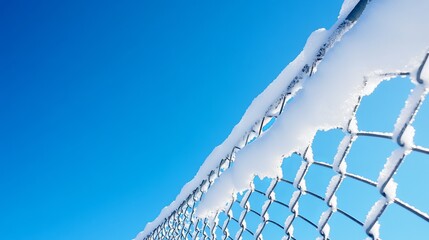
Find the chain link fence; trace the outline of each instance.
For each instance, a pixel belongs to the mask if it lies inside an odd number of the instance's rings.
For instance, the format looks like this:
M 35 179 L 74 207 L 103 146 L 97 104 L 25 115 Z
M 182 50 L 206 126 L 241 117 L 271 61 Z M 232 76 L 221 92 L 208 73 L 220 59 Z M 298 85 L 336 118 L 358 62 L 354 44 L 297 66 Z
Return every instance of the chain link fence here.
M 417 208 L 397 197 L 390 201 L 385 200 L 387 196 L 386 187 L 394 175 L 402 171 L 400 167 L 407 158 L 414 153 L 419 153 L 426 162 L 429 158 L 429 148 L 425 146 L 412 145 L 410 150 L 405 150 L 402 138 L 407 127 L 412 126 L 414 120 L 418 114 L 419 109 L 424 102 L 428 89 L 424 89 L 423 83 L 420 79 L 414 87 L 409 98 L 415 98 L 417 93 L 419 100 L 412 106 L 403 105 L 411 109 L 406 116 L 407 120 L 402 124 L 400 134 L 394 139 L 394 132 L 360 131 L 352 131 L 350 127 L 359 109 L 362 97 L 355 107 L 353 116 L 350 120 L 348 129 L 337 130 L 337 134 L 343 135 L 336 154 L 330 161 L 318 161 L 317 155 L 309 157 L 306 151 L 303 155 L 295 154 L 288 158 L 284 159 L 283 166 L 285 172 L 290 171 L 291 175 L 285 173 L 285 177 L 271 180 L 263 180 L 255 179 L 252 188 L 236 198 L 231 200 L 225 211 L 218 213 L 216 221 L 211 222 L 206 219 L 195 219 L 194 213 L 200 199 L 216 178 L 233 163 L 235 154 L 240 148 L 236 147 L 231 153 L 229 158 L 223 160 L 217 169 L 213 170 L 208 179 L 202 182 L 201 186 L 192 193 L 185 202 L 145 239 L 264 239 L 308 239 L 316 237 L 323 239 L 328 239 L 330 222 L 337 214 L 342 216 L 344 224 L 340 227 L 348 229 L 347 225 L 357 225 L 362 233 L 371 238 L 375 238 L 371 232 L 385 212 L 394 205 L 412 214 L 414 218 L 422 220 L 425 228 L 429 228 L 429 215 L 422 210 Z M 366 138 L 376 138 L 382 141 L 395 142 L 395 151 L 401 154 L 392 154 L 388 161 L 394 159 L 394 166 L 385 173 L 387 177 L 380 184 L 374 179 L 365 177 L 363 173 L 344 171 L 342 165 L 348 161 L 348 155 L 357 141 Z M 378 193 L 378 198 L 372 199 L 373 207 L 368 206 L 362 210 L 367 214 L 370 210 L 376 215 L 373 219 L 365 220 L 363 213 L 359 218 L 348 211 L 353 209 L 353 205 L 346 210 L 333 204 L 345 178 L 361 183 L 369 187 Z M 313 191 L 311 181 L 319 181 L 316 175 L 306 179 L 307 174 L 314 168 L 328 169 L 332 174 L 329 183 L 329 191 Z M 299 205 L 300 202 L 305 202 L 304 198 L 311 198 L 309 208 L 320 210 L 321 203 L 325 208 L 324 212 L 310 213 L 308 217 Z M 269 129 L 270 124 L 261 124 L 259 130 L 248 135 L 246 144 L 252 141 L 254 137 Z M 280 113 L 284 100 L 279 103 L 279 108 L 276 114 L 266 116 L 262 122 L 267 121 L 273 122 Z M 392 73 L 388 76 L 399 76 L 395 81 L 407 81 L 409 73 Z M 419 190 L 425 192 L 426 182 L 416 183 Z M 306 181 L 307 189 L 302 188 L 301 181 Z M 353 190 L 349 190 L 346 194 L 353 194 Z M 383 167 L 376 170 L 381 173 Z M 299 227 L 294 225 L 308 225 Z M 298 234 L 298 230 L 305 231 Z
M 403 184 L 404 188 L 416 189 L 416 196 L 409 201 L 400 198 L 402 194 L 393 195 L 389 192 L 394 182 L 392 178 L 403 171 L 405 161 L 414 166 L 414 170 L 419 168 L 416 158 L 429 162 L 429 146 L 419 142 L 406 147 L 409 142 L 404 140 L 407 131 L 412 127 L 417 133 L 421 130 L 413 125 L 421 107 L 429 108 L 425 97 L 429 90 L 421 78 L 421 72 L 428 59 L 428 53 L 417 72 L 416 81 L 411 81 L 409 72 L 387 73 L 377 76 L 392 80 L 381 83 L 408 82 L 411 88 L 399 89 L 406 97 L 399 107 L 400 117 L 405 120 L 398 122 L 402 126 L 395 126 L 398 132 L 373 129 L 366 131 L 364 126 L 360 126 L 359 112 L 365 110 L 364 101 L 372 96 L 360 96 L 355 107 L 347 128 L 318 133 L 316 137 L 303 154 L 297 153 L 283 160 L 283 178 L 261 180 L 255 178 L 251 189 L 231 199 L 224 211 L 217 213 L 215 220 L 199 219 L 194 216 L 200 200 L 216 179 L 227 169 L 234 164 L 235 154 L 270 128 L 282 111 L 285 105 L 298 89 L 297 84 L 306 76 L 311 76 L 314 68 L 335 41 L 359 16 L 368 1 L 360 1 L 344 22 L 338 27 L 337 32 L 320 50 L 313 63 L 304 66 L 300 74 L 296 76 L 285 92 L 272 106 L 261 120 L 248 132 L 242 144 L 234 147 L 226 158 L 221 160 L 219 164 L 187 199 L 144 239 L 297 239 L 350 239 L 352 233 L 354 239 L 378 239 L 377 231 L 381 224 L 381 237 L 383 237 L 383 225 L 390 225 L 389 232 L 395 235 L 394 239 L 402 239 L 401 234 L 412 238 L 413 234 L 429 236 L 429 226 L 428 203 L 416 207 L 414 199 L 427 192 L 427 183 L 417 175 L 407 172 L 405 178 L 411 178 L 412 185 Z M 353 151 L 366 152 L 372 142 L 374 138 L 381 144 L 379 150 L 384 152 L 382 156 L 366 165 L 353 158 Z M 323 134 L 336 137 L 328 139 L 332 145 L 333 156 L 319 155 L 316 149 L 325 147 L 316 147 Z M 401 229 L 401 221 L 406 221 L 414 227 L 412 232 Z M 360 142 L 370 141 L 366 147 L 359 147 Z M 422 115 L 424 126 L 428 121 L 428 115 Z M 385 150 L 382 146 L 386 142 L 392 145 Z M 422 136 L 427 145 L 427 136 Z M 399 181 L 398 190 L 403 186 Z M 411 199 L 406 194 L 405 199 Z M 377 94 L 378 89 L 372 94 Z M 395 119 L 399 117 L 397 113 Z

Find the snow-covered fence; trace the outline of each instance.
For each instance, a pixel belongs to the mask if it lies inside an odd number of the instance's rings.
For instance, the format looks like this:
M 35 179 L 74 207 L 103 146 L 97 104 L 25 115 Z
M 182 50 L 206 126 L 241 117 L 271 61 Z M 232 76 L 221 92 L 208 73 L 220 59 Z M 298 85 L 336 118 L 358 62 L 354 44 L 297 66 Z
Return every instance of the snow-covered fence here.
M 291 239 L 295 239 L 294 235 L 293 224 L 296 219 L 300 219 L 319 232 L 320 236 L 327 237 L 330 230 L 327 224 L 334 214 L 340 214 L 351 221 L 346 224 L 355 224 L 363 228 L 369 236 L 378 238 L 378 220 L 389 205 L 393 203 L 427 222 L 429 227 L 429 215 L 396 197 L 389 194 L 388 186 L 394 174 L 407 156 L 414 152 L 426 154 L 429 158 L 429 148 L 415 145 L 405 146 L 410 143 L 404 133 L 411 124 L 424 100 L 427 89 L 423 91 L 422 81 L 419 77 L 419 82 L 415 87 L 407 102 L 408 103 L 402 112 L 405 119 L 402 123 L 401 130 L 397 136 L 393 133 L 379 132 L 355 131 L 352 119 L 350 121 L 332 164 L 314 160 L 312 154 L 308 154 L 308 149 L 302 154 L 298 154 L 284 160 L 287 168 L 289 161 L 296 161 L 300 155 L 302 164 L 294 179 L 277 178 L 272 180 L 268 187 L 259 182 L 264 188 L 260 189 L 254 185 L 241 196 L 231 199 L 224 211 L 218 213 L 216 222 L 205 219 L 196 219 L 194 215 L 198 202 L 210 186 L 216 176 L 233 162 L 234 151 L 231 158 L 223 160 L 219 168 L 213 171 L 207 180 L 203 181 L 200 187 L 194 190 L 178 209 L 165 219 L 146 239 L 213 239 L 217 238 L 222 239 L 251 239 L 261 237 L 267 225 L 277 228 L 277 232 L 270 230 L 266 235 L 273 237 L 267 239 L 279 239 L 283 234 Z M 343 167 L 346 162 L 346 158 L 356 140 L 362 138 L 375 138 L 373 137 L 397 142 L 397 150 L 393 152 L 382 171 L 377 182 L 361 176 L 355 173 L 344 171 Z M 359 219 L 341 208 L 337 207 L 335 194 L 345 178 L 351 178 L 374 188 L 378 188 L 380 195 L 380 200 L 375 203 L 366 219 Z M 304 176 L 309 172 L 311 167 L 320 167 L 331 169 L 335 174 L 331 179 L 324 196 L 307 189 L 303 189 L 301 184 L 304 180 Z M 327 204 L 327 209 L 322 213 L 318 222 L 312 220 L 298 212 L 298 202 L 304 193 Z M 276 209 L 290 214 L 282 223 L 269 218 L 269 215 L 282 215 L 277 212 L 269 213 L 272 205 L 277 205 Z M 289 202 L 278 200 L 280 195 L 286 193 L 280 185 L 288 185 L 295 190 Z M 259 220 L 257 228 L 252 228 L 245 222 L 249 215 L 254 215 L 253 224 Z M 267 116 L 264 120 L 276 118 L 281 112 L 281 102 L 280 107 L 276 114 Z M 353 118 L 358 110 L 362 98 L 359 98 L 359 103 L 354 107 Z M 408 76 L 410 73 L 393 73 L 389 76 Z M 254 195 L 258 195 L 254 202 L 250 201 Z M 264 131 L 261 126 L 259 131 Z M 422 188 L 428 183 L 423 183 Z M 317 181 L 313 177 L 311 181 Z M 351 195 L 353 190 L 349 190 Z
M 420 238 L 429 225 L 428 204 L 417 207 L 398 197 L 393 176 L 404 171 L 401 167 L 407 161 L 411 162 L 414 154 L 420 154 L 421 158 L 429 158 L 428 138 L 419 145 L 414 143 L 415 128 L 413 124 L 429 90 L 429 68 L 428 53 L 422 56 L 421 52 L 427 51 L 429 34 L 413 37 L 419 39 L 402 49 L 400 35 L 387 28 L 374 32 L 372 27 L 358 29 L 362 37 L 353 36 L 350 45 L 335 46 L 337 52 L 324 61 L 325 54 L 353 27 L 369 2 L 365 0 L 345 2 L 337 23 L 331 30 L 314 34 L 300 56 L 284 70 L 277 80 L 284 86 L 279 95 L 251 104 L 261 109 L 261 102 L 269 102 L 261 118 L 254 114 L 250 127 L 242 126 L 237 128 L 246 130 L 241 140 L 222 147 L 228 149 L 225 157 L 206 160 L 212 168 L 202 168 L 206 174 L 199 174 L 178 197 L 175 202 L 163 211 L 157 219 L 138 235 L 136 239 L 263 239 L 309 239 L 318 237 L 322 239 L 350 239 L 361 239 L 367 236 L 373 239 L 380 239 L 380 223 L 388 225 L 390 220 L 399 221 L 397 216 L 392 218 L 390 208 L 394 212 L 403 210 L 404 215 L 411 214 L 412 225 L 419 230 L 412 233 Z M 361 102 L 377 93 L 378 85 L 385 79 L 387 83 L 408 81 L 413 88 L 403 105 L 392 131 L 365 129 L 357 115 L 365 106 Z M 351 161 L 350 152 L 363 150 L 357 144 L 366 139 L 374 139 L 395 144 L 392 150 L 386 149 L 392 155 L 381 159 L 382 165 Z M 399 0 L 392 0 L 384 6 L 373 6 L 373 12 L 387 7 L 381 21 L 372 19 L 370 14 L 364 21 L 375 27 L 390 25 L 401 5 Z M 333 132 L 342 139 L 331 147 L 337 152 L 331 158 L 317 154 L 318 136 Z M 427 16 L 412 11 L 402 27 L 408 29 L 417 22 L 427 23 Z M 385 46 L 368 47 L 378 33 L 394 40 Z M 404 61 L 380 57 L 387 50 L 395 50 Z M 414 0 L 408 3 L 425 13 L 429 4 Z M 345 64 L 347 69 L 336 70 L 349 57 L 364 67 Z M 427 191 L 426 183 L 415 179 L 414 184 L 422 194 Z M 308 109 L 308 96 L 312 89 L 323 92 L 310 96 L 316 107 Z M 320 117 L 312 115 L 312 111 L 329 116 Z M 375 175 L 365 172 L 362 168 L 371 168 Z M 275 95 L 273 90 L 268 88 L 264 93 Z M 350 78 L 345 86 L 341 84 L 345 77 Z M 308 91 L 306 97 L 298 94 L 303 91 Z M 400 225 L 389 228 L 392 233 L 394 228 L 401 229 Z M 287 144 L 277 144 L 276 141 L 287 141 Z M 333 84 L 338 89 L 323 86 Z M 413 173 L 406 172 L 407 177 L 412 178 Z M 397 90 L 406 93 L 409 88 Z M 302 116 L 317 119 L 308 120 Z M 365 195 L 362 191 L 372 192 Z M 357 163 L 361 168 L 354 167 Z

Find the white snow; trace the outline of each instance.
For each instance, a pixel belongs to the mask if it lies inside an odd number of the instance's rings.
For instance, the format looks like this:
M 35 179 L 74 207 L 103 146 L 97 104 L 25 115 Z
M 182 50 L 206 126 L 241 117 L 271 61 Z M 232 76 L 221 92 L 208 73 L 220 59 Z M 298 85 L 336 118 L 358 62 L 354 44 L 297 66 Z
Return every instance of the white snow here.
M 300 197 L 301 193 L 302 192 L 298 190 L 293 193 L 291 198 L 289 202 L 289 207 L 292 207 L 291 211 L 295 212 L 295 214 L 298 214 L 298 210 L 299 206 L 298 199 Z
M 223 226 L 222 224 L 222 229 L 228 230 L 227 229 L 226 227 L 228 226 L 226 225 L 229 224 L 229 221 L 224 221 Z
M 250 205 L 249 201 L 246 201 L 249 199 L 250 195 L 252 192 L 253 191 L 248 190 L 243 197 L 241 203 L 240 201 L 240 206 L 243 208 L 245 208 L 246 204 L 250 209 Z
M 414 145 L 414 140 L 415 130 L 413 126 L 409 125 L 405 128 L 405 129 L 401 137 L 401 141 L 406 149 L 411 149 Z
M 309 165 L 310 166 L 313 162 L 314 164 L 314 158 L 313 151 L 311 147 L 309 147 L 305 153 L 305 157 L 304 155 L 306 161 Z
M 321 229 L 321 224 L 327 220 L 326 218 L 329 216 L 329 210 L 326 212 L 322 213 L 321 218 L 319 221 L 318 226 L 318 230 L 322 230 L 323 234 L 324 232 L 324 237 L 320 236 L 315 239 L 317 240 L 324 240 L 329 239 L 330 230 L 330 226 L 327 222 Z
M 357 121 L 355 117 L 353 117 L 350 122 L 349 125 L 348 129 L 352 134 L 356 134 L 358 131 L 358 126 Z
M 331 205 L 331 210 L 334 212 L 338 211 L 337 210 L 337 196 L 335 195 L 333 195 L 330 200 L 329 203 L 330 207 Z
M 338 149 L 333 162 L 333 167 L 334 171 L 344 174 L 346 171 L 347 166 L 345 161 L 340 162 L 342 159 L 344 153 L 351 142 L 353 142 L 355 138 L 354 139 L 352 135 L 346 135 L 342 140 L 338 147 Z
M 371 2 L 357 23 L 326 55 L 324 60 L 319 64 L 317 72 L 304 83 L 304 88 L 294 97 L 294 101 L 286 105 L 282 113 L 269 131 L 252 143 L 237 153 L 235 163 L 213 184 L 217 188 L 212 188 L 203 198 L 197 210 L 197 215 L 202 218 L 209 217 L 211 211 L 221 209 L 226 195 L 233 194 L 244 191 L 254 176 L 274 178 L 282 176 L 281 165 L 283 158 L 303 149 L 311 142 L 317 130 L 328 130 L 336 128 L 346 128 L 359 95 L 365 90 L 364 86 L 365 76 L 373 76 L 381 71 L 388 72 L 415 72 L 419 65 L 417 60 L 422 60 L 429 45 L 429 32 L 419 30 L 425 28 L 429 18 L 427 11 L 429 7 L 429 3 L 416 0 L 409 1 L 405 5 L 403 1 L 395 0 L 385 1 L 381 0 Z M 371 80 L 371 88 L 379 84 L 382 79 Z M 282 73 L 274 82 L 281 81 L 287 81 Z M 306 48 L 300 56 L 309 55 Z M 289 66 L 283 72 L 288 72 Z M 370 92 L 367 86 L 366 93 Z M 263 94 L 268 93 L 269 88 Z
M 318 231 L 323 230 L 324 233 L 326 237 L 329 237 L 329 231 L 330 229 L 328 225 L 326 222 L 327 222 L 328 218 L 331 213 L 331 209 L 329 209 L 327 210 L 321 214 L 318 224 Z M 326 227 L 327 225 L 328 227 Z
M 244 209 L 241 213 L 239 218 L 239 222 L 243 222 L 244 224 L 246 223 L 242 221 L 244 221 L 245 214 L 246 216 L 246 212 Z
M 344 16 L 348 14 L 359 1 L 360 0 L 345 0 L 342 5 L 338 18 L 340 19 Z
M 340 184 L 341 179 L 341 175 L 336 175 L 332 177 L 326 191 L 325 196 L 325 201 L 330 205 L 332 209 L 336 211 L 337 205 L 337 199 L 335 195 L 334 194 L 335 187 Z
M 305 180 L 303 179 L 305 175 L 305 171 L 307 167 L 307 162 L 303 161 L 300 166 L 299 170 L 298 170 L 294 180 L 293 185 L 295 188 L 299 188 L 298 187 L 304 191 L 306 190 Z
M 366 219 L 363 226 L 366 231 L 370 226 L 371 224 L 375 222 L 375 224 L 369 230 L 370 233 L 373 234 L 375 239 L 379 239 L 379 231 L 380 225 L 376 219 L 378 215 L 382 209 L 387 203 L 385 198 L 382 198 L 376 202 L 372 207 L 368 214 L 367 213 Z
M 415 89 L 412 90 L 410 95 L 407 100 L 405 106 L 401 111 L 400 115 L 395 124 L 393 134 L 393 139 L 397 139 L 401 132 L 403 127 L 411 115 L 418 103 L 422 95 L 423 95 L 429 90 L 422 85 L 418 85 Z M 406 148 L 410 149 L 413 145 L 414 129 L 410 129 L 413 127 L 408 125 L 401 138 L 401 142 Z M 410 122 L 411 123 L 413 122 L 413 118 Z
M 241 231 L 237 231 L 237 232 L 234 239 L 241 240 L 242 240 L 242 237 L 238 237 Z
M 273 179 L 270 184 L 270 185 L 267 189 L 265 193 L 267 197 L 268 196 L 271 196 L 271 199 L 275 200 L 275 192 L 273 190 L 277 183 L 277 179 Z
M 385 188 L 384 190 L 385 196 L 388 202 L 391 203 L 393 202 L 396 197 L 396 193 L 397 187 L 398 184 L 395 182 L 393 178 L 391 178 L 387 183 Z
M 270 200 L 266 200 L 263 205 L 261 211 L 261 212 L 265 214 L 262 216 L 261 217 L 265 220 L 263 221 L 269 220 L 269 216 L 268 211 L 267 212 L 269 205 L 270 207 L 271 202 Z
M 259 224 L 258 225 L 256 232 L 257 233 L 259 234 L 264 226 L 265 224 L 262 222 Z
M 292 223 L 293 219 L 294 221 L 295 216 L 293 215 L 289 215 L 285 221 L 284 225 L 285 229 L 288 229 L 288 233 L 291 235 L 293 235 L 294 229 Z
M 393 151 L 391 155 L 387 160 L 384 166 L 384 167 L 380 173 L 377 182 L 377 188 L 380 190 L 386 182 L 388 179 L 389 175 L 393 174 L 394 169 L 395 167 L 402 158 L 410 152 L 410 151 L 404 148 L 400 148 L 394 151 Z M 384 194 L 385 192 L 387 200 L 390 204 L 395 199 L 396 195 L 397 182 L 396 184 L 393 179 L 394 178 L 391 178 L 384 189 Z
M 214 183 L 203 197 L 195 214 L 201 218 L 214 217 L 216 212 L 224 209 L 231 197 L 250 188 L 254 176 L 274 178 L 282 177 L 281 165 L 283 159 L 295 152 L 302 152 L 312 141 L 317 131 L 338 128 L 346 128 L 359 95 L 363 93 L 365 76 L 370 76 L 381 71 L 386 72 L 415 72 L 429 46 L 429 31 L 423 31 L 429 21 L 429 1 L 415 0 L 404 1 L 400 0 L 372 0 L 358 21 L 326 55 L 311 78 L 297 83 L 300 90 L 294 97 L 294 101 L 286 104 L 283 112 L 269 130 L 237 153 L 235 161 Z M 220 160 L 228 156 L 235 145 L 243 146 L 243 138 L 266 113 L 268 109 L 273 109 L 288 85 L 306 63 L 311 63 L 320 46 L 325 42 L 346 15 L 358 0 L 345 0 L 338 21 L 330 30 L 320 29 L 311 34 L 303 50 L 258 97 L 254 99 L 242 118 L 225 141 L 213 150 L 192 180 L 183 187 L 180 193 L 170 205 L 162 210 L 159 216 L 151 223 L 147 224 L 144 230 L 135 238 L 141 240 L 154 229 L 180 205 L 199 185 L 203 179 L 207 179 L 208 174 L 219 165 Z M 371 83 L 372 87 L 377 86 L 382 79 Z M 427 77 L 428 66 L 422 71 Z M 402 120 L 398 120 L 398 127 Z
M 227 216 L 231 218 L 234 216 L 233 213 L 232 208 L 231 210 L 233 203 L 233 201 L 232 201 L 228 203 L 227 207 L 228 211 L 226 211 Z
M 390 74 L 386 74 L 386 72 L 381 70 L 379 70 L 365 76 L 365 86 L 363 91 L 362 92 L 362 96 L 367 96 L 373 93 L 373 91 L 377 88 L 378 84 L 382 81 L 388 81 L 396 77 L 397 75 L 389 73 Z
M 330 232 L 330 228 L 329 224 L 325 224 L 325 225 L 322 230 L 327 238 L 328 237 L 329 237 Z

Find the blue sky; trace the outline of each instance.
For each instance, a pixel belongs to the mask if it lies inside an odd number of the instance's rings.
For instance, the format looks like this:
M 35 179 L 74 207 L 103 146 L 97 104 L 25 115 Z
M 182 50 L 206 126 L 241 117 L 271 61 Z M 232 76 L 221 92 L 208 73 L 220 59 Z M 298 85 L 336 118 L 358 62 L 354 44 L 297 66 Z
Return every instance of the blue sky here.
M 319 27 L 329 28 L 336 20 L 342 1 L 232 1 L 109 1 L 17 1 L 0 2 L 0 174 L 0 234 L 3 239 L 30 239 L 35 240 L 58 239 L 131 239 L 158 215 L 159 211 L 173 200 L 185 183 L 191 179 L 212 149 L 224 140 L 251 102 L 301 50 L 309 34 Z

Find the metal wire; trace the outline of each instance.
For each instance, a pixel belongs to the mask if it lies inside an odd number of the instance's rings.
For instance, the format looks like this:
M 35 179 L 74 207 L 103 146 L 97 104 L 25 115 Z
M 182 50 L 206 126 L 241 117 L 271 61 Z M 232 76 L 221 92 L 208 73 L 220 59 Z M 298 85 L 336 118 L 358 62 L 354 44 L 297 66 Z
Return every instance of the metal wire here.
M 178 208 L 148 235 L 144 239 L 150 240 L 177 239 L 263 239 L 266 226 L 270 225 L 283 232 L 284 239 L 295 239 L 293 232 L 294 222 L 299 219 L 318 232 L 320 239 L 328 239 L 327 226 L 334 215 L 339 214 L 349 219 L 355 224 L 364 228 L 364 232 L 372 239 L 376 239 L 372 231 L 377 222 L 389 206 L 394 204 L 422 219 L 429 225 L 429 215 L 396 197 L 391 201 L 386 200 L 384 205 L 376 211 L 374 218 L 365 223 L 365 219 L 360 219 L 343 209 L 339 208 L 332 202 L 336 200 L 336 195 L 344 179 L 349 178 L 367 185 L 373 188 L 377 188 L 381 199 L 388 199 L 387 186 L 394 175 L 399 169 L 404 159 L 412 152 L 418 152 L 429 156 L 429 146 L 412 145 L 406 152 L 402 134 L 411 126 L 418 111 L 423 102 L 428 91 L 416 91 L 424 87 L 424 82 L 420 75 L 429 55 L 427 54 L 417 72 L 415 91 L 421 93 L 418 100 L 409 112 L 397 136 L 393 133 L 374 132 L 362 131 L 352 132 L 351 127 L 354 121 L 363 96 L 359 97 L 348 125 L 347 129 L 342 129 L 344 133 L 343 142 L 347 142 L 347 146 L 339 149 L 337 153 L 338 159 L 331 164 L 310 159 L 307 150 L 300 157 L 305 170 L 297 172 L 294 181 L 282 178 L 273 179 L 269 187 L 262 189 L 253 186 L 239 199 L 232 198 L 224 211 L 218 212 L 214 222 L 207 219 L 197 219 L 194 215 L 201 198 L 219 176 L 234 163 L 235 154 L 262 134 L 267 131 L 283 110 L 288 101 L 292 98 L 298 89 L 298 85 L 307 77 L 312 75 L 315 68 L 335 41 L 360 15 L 367 2 L 362 0 L 338 28 L 336 34 L 321 47 L 313 63 L 309 65 L 305 65 L 278 100 L 268 109 L 264 117 L 247 132 L 243 142 L 234 147 L 226 157 L 220 160 L 219 164 L 181 204 Z M 342 170 L 341 166 L 346 163 L 347 157 L 355 141 L 360 138 L 372 138 L 383 139 L 396 142 L 398 151 L 402 149 L 403 154 L 395 161 L 395 166 L 386 172 L 387 176 L 381 184 L 361 176 L 359 174 Z M 306 175 L 313 165 L 333 170 L 333 175 L 331 179 L 332 189 L 322 196 L 309 189 L 301 187 Z M 319 222 L 315 222 L 300 212 L 298 204 L 303 195 L 307 195 L 318 201 L 325 203 L 327 207 L 324 216 L 320 216 Z M 270 218 L 268 213 L 274 204 L 290 214 L 280 223 Z M 288 203 L 275 198 L 281 194 L 278 186 L 284 184 L 291 186 L 295 192 Z M 257 216 L 259 223 L 256 229 L 250 228 L 247 223 L 251 215 Z M 252 199 L 255 195 L 264 198 L 264 203 L 257 207 L 251 207 Z M 397 73 L 386 73 L 381 76 L 388 78 L 395 76 L 409 76 L 409 73 L 399 72 Z
M 353 133 L 350 129 L 344 129 L 345 134 L 344 138 L 348 143 L 347 147 L 336 154 L 342 157 L 335 165 L 318 161 L 309 161 L 306 151 L 301 157 L 305 168 L 295 177 L 295 181 L 282 178 L 273 179 L 268 189 L 250 188 L 241 199 L 232 199 L 224 212 L 218 213 L 218 217 L 223 214 L 225 219 L 221 222 L 210 222 L 206 219 L 197 219 L 193 216 L 197 205 L 203 195 L 218 176 L 233 163 L 235 152 L 241 148 L 235 147 L 228 158 L 222 160 L 217 169 L 211 172 L 207 180 L 203 181 L 199 187 L 181 204 L 179 208 L 175 211 L 145 239 L 245 239 L 249 238 L 258 239 L 263 239 L 264 229 L 268 224 L 284 232 L 285 239 L 295 239 L 290 230 L 295 220 L 299 218 L 313 228 L 317 230 L 323 239 L 329 239 L 324 230 L 330 219 L 335 214 L 340 214 L 349 219 L 354 223 L 360 226 L 364 226 L 363 219 L 359 219 L 346 211 L 331 204 L 332 199 L 340 187 L 343 180 L 349 178 L 364 183 L 373 188 L 377 188 L 377 182 L 350 172 L 340 172 L 340 166 L 345 160 L 356 139 L 361 138 L 373 138 L 384 139 L 396 142 L 398 149 L 403 148 L 402 135 L 405 128 L 411 125 L 423 101 L 427 91 L 422 91 L 420 99 L 413 108 L 403 125 L 397 139 L 393 139 L 394 133 L 358 131 Z M 332 191 L 325 197 L 318 194 L 309 189 L 302 189 L 300 183 L 305 180 L 305 176 L 313 165 L 333 170 L 336 174 L 332 177 L 335 183 Z M 328 216 L 318 223 L 314 222 L 304 215 L 298 213 L 296 206 L 303 194 L 310 196 L 319 201 L 326 203 Z M 374 238 L 370 230 L 391 204 L 395 204 L 427 222 L 429 228 L 429 215 L 413 207 L 399 198 L 395 198 L 392 203 L 386 204 L 376 213 L 376 217 L 364 229 L 368 236 Z M 293 187 L 299 194 L 288 203 L 276 199 L 274 195 L 279 183 L 283 183 Z M 267 213 L 273 203 L 290 212 L 290 220 L 283 223 L 278 222 L 269 218 Z M 385 188 L 397 170 L 408 153 L 402 155 L 396 165 L 389 173 L 387 178 L 379 188 L 380 197 L 386 197 Z M 251 198 L 254 194 L 266 198 L 261 211 L 250 207 Z M 246 219 L 251 213 L 261 219 L 257 230 L 247 228 Z M 279 115 L 270 115 L 263 119 L 257 131 L 252 133 L 258 135 L 264 132 L 263 127 L 264 121 L 269 121 Z M 418 152 L 429 155 L 428 149 L 421 146 L 412 146 L 410 152 Z M 354 110 L 353 119 L 360 104 L 361 97 Z M 239 227 L 235 232 L 230 228 L 233 223 Z M 233 206 L 240 208 L 240 212 L 233 212 Z M 250 133 L 245 141 L 250 142 L 252 137 Z M 423 87 L 419 83 L 416 88 Z M 248 237 L 243 237 L 245 232 Z

